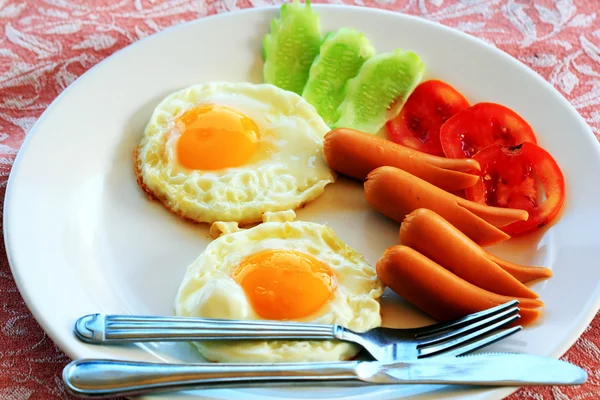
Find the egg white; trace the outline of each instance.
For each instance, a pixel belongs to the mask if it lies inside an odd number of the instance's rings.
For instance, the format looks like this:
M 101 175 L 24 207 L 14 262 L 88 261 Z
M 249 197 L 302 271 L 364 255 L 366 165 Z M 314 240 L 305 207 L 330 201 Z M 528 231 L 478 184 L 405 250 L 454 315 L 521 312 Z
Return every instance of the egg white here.
M 328 167 L 322 155 L 323 137 L 329 129 L 312 105 L 296 94 L 268 84 L 232 83 L 221 83 L 217 82 L 194 85 L 169 95 L 156 108 L 146 128 L 136 152 L 135 165 L 139 183 L 149 195 L 159 200 L 171 211 L 183 217 L 197 222 L 234 221 L 243 224 L 259 222 L 263 213 L 298 208 L 322 194 L 326 185 L 335 181 L 336 175 Z M 176 144 L 181 134 L 176 125 L 177 118 L 190 109 L 203 104 L 216 104 L 235 108 L 250 117 L 259 128 L 259 140 L 258 149 L 246 164 L 238 167 L 207 171 L 186 169 L 177 160 Z
M 353 330 L 361 332 L 381 325 L 379 297 L 383 294 L 383 285 L 379 280 L 373 267 L 356 251 L 341 241 L 330 227 L 312 222 L 295 221 L 291 222 L 266 222 L 250 229 L 225 234 L 212 242 L 188 268 L 175 300 L 175 314 L 181 316 L 251 320 L 261 319 L 253 310 L 243 290 L 232 277 L 242 260 L 249 255 L 268 249 L 283 249 L 299 251 L 311 255 L 331 268 L 336 283 L 331 300 L 313 315 L 296 321 L 341 325 Z M 360 350 L 357 346 L 346 342 L 326 341 L 217 341 L 193 342 L 207 360 L 225 362 L 261 362 L 328 361 L 350 359 Z

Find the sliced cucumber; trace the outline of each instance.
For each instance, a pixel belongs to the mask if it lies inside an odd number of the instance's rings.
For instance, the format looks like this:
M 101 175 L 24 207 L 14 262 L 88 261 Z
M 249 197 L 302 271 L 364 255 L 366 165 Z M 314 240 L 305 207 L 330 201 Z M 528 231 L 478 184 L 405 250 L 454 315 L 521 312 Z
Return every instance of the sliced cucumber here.
M 322 39 L 319 14 L 313 11 L 308 0 L 304 6 L 300 4 L 298 0 L 289 4 L 283 4 L 280 9 L 280 18 L 272 20 L 270 33 L 266 35 L 263 41 L 263 55 L 265 59 L 263 70 L 264 81 L 284 89 L 301 95 L 308 79 L 310 67 L 318 53 Z
M 307 82 L 302 95 L 305 99 L 315 107 L 317 111 L 327 124 L 331 126 L 339 119 L 338 109 L 344 98 L 346 82 L 356 76 L 360 68 L 365 61 L 375 54 L 375 50 L 367 38 L 360 32 L 347 28 L 343 28 L 335 32 L 328 33 L 320 47 L 319 53 L 312 64 Z
M 369 58 L 361 67 L 356 77 L 347 82 L 345 97 L 339 108 L 340 116 L 334 126 L 350 128 L 373 134 L 377 133 L 388 120 L 396 117 L 410 94 L 421 80 L 424 72 L 424 64 L 418 56 L 411 52 L 404 52 L 398 49 L 392 52 L 380 54 Z

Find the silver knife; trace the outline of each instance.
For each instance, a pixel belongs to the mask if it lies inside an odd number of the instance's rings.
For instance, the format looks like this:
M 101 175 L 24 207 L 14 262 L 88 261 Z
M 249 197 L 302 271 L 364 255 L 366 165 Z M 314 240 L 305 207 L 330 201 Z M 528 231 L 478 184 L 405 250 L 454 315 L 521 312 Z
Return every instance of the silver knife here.
M 383 384 L 450 384 L 488 386 L 576 385 L 584 383 L 587 379 L 586 370 L 564 361 L 534 355 L 503 353 L 491 353 L 459 357 L 442 357 L 404 362 L 387 363 L 366 361 L 303 363 L 266 363 L 262 364 L 234 363 L 174 364 L 133 362 L 95 359 L 74 360 L 63 369 L 63 377 L 67 390 L 75 396 L 90 398 L 138 395 L 158 391 L 186 390 L 195 388 L 236 387 L 246 387 L 258 384 L 279 386 L 293 382 L 295 386 L 299 383 L 340 384 L 354 383 Z

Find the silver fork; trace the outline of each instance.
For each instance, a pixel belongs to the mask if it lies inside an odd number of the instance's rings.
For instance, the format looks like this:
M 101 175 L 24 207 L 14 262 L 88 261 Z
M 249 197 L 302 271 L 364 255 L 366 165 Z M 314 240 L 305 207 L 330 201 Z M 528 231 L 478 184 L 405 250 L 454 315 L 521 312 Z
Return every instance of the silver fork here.
M 518 320 L 518 301 L 514 300 L 493 308 L 469 315 L 453 321 L 410 329 L 376 328 L 362 333 L 358 333 L 338 325 L 312 324 L 289 322 L 261 321 L 242 321 L 180 317 L 164 317 L 90 314 L 79 319 L 75 324 L 74 333 L 79 340 L 92 344 L 104 344 L 134 342 L 159 342 L 225 340 L 339 340 L 358 344 L 377 361 L 387 361 L 408 360 L 442 355 L 455 356 L 467 354 L 513 334 L 521 330 L 521 325 L 506 329 L 502 328 Z

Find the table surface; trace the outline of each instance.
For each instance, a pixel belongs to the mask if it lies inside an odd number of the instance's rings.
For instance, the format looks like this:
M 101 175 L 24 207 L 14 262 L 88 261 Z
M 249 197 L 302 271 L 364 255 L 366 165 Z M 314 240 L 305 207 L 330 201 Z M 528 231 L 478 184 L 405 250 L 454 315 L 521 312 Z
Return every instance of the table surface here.
M 0 192 L 2 200 L 13 160 L 26 134 L 53 99 L 80 75 L 107 56 L 135 41 L 173 25 L 212 14 L 281 3 L 281 0 L 87 0 L 0 0 L 0 164 Z M 416 15 L 451 26 L 488 41 L 530 66 L 559 90 L 574 106 L 587 121 L 600 140 L 600 40 L 600 0 L 329 0 L 330 3 L 342 3 L 381 8 Z M 69 360 L 44 333 L 24 304 L 12 277 L 3 247 L 0 259 L 0 291 L 3 303 L 0 309 L 0 399 L 67 399 L 60 376 L 62 368 Z M 579 387 L 530 388 L 519 391 L 509 399 L 600 399 L 600 315 L 593 322 L 563 358 L 587 369 L 590 382 Z

